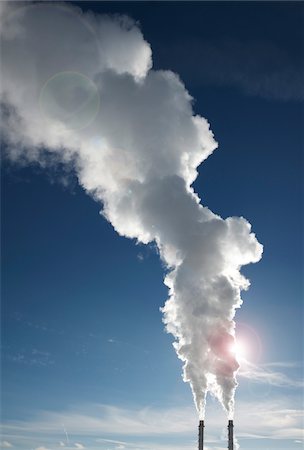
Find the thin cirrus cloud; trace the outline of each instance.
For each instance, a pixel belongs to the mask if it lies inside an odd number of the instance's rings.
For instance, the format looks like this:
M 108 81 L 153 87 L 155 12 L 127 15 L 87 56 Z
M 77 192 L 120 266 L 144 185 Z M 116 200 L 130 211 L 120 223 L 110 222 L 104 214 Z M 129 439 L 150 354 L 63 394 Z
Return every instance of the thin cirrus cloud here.
M 238 376 L 249 379 L 256 382 L 269 385 L 276 387 L 291 388 L 303 388 L 304 384 L 303 380 L 294 379 L 288 376 L 284 373 L 272 370 L 270 369 L 273 367 L 291 368 L 295 367 L 295 363 L 271 363 L 259 366 L 244 360 L 238 373 Z
M 168 443 L 168 439 L 175 438 L 187 445 L 193 437 L 193 433 L 197 425 L 197 419 L 193 408 L 187 407 L 160 409 L 149 407 L 138 409 L 121 408 L 108 405 L 79 405 L 79 407 L 69 410 L 54 412 L 47 411 L 41 412 L 30 420 L 6 422 L 3 426 L 4 437 L 9 437 L 12 442 L 26 438 L 28 442 L 43 436 L 48 447 L 52 446 L 49 442 L 58 442 L 59 424 L 64 422 L 70 436 L 76 443 L 73 448 L 89 447 L 87 440 L 123 446 L 127 448 L 150 449 L 158 443 L 160 449 L 167 448 L 159 443 L 159 438 Z M 250 402 L 250 409 L 247 401 L 239 400 L 237 404 L 235 421 L 237 425 L 236 434 L 242 440 L 247 439 L 288 440 L 303 440 L 302 424 L 303 418 L 303 412 L 299 400 L 299 396 L 286 395 L 282 394 Z M 206 435 L 206 445 L 215 444 L 220 447 L 223 443 L 222 428 L 224 429 L 226 420 L 223 410 L 216 411 L 213 408 L 208 415 L 208 428 Z
M 33 349 L 31 351 L 25 352 L 9 353 L 5 352 L 3 355 L 3 359 L 6 359 L 14 363 L 31 366 L 42 367 L 46 367 L 50 366 L 54 364 L 54 360 L 51 356 L 49 352 L 44 352 Z

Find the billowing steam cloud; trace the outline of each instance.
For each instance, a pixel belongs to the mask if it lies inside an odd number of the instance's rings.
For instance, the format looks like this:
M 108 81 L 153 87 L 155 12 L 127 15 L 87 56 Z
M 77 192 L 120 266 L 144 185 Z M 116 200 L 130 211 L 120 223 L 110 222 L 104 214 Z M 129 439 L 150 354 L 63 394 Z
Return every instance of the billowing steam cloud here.
M 205 118 L 193 115 L 191 97 L 176 74 L 169 71 L 152 71 L 151 48 L 131 18 L 98 16 L 64 4 L 2 4 L 1 27 L 2 55 L 2 130 L 9 158 L 16 161 L 35 162 L 43 165 L 59 161 L 73 166 L 81 186 L 103 205 L 102 212 L 118 233 L 143 243 L 156 242 L 161 257 L 169 270 L 164 282 L 169 288 L 170 296 L 163 308 L 164 320 L 168 332 L 174 335 L 176 352 L 184 364 L 184 380 L 190 382 L 196 406 L 202 418 L 204 414 L 206 394 L 208 390 L 217 397 L 231 418 L 233 413 L 234 393 L 237 384 L 235 376 L 238 364 L 231 349 L 234 339 L 234 315 L 241 302 L 240 291 L 250 284 L 240 273 L 241 266 L 261 259 L 262 248 L 251 231 L 251 226 L 244 218 L 230 217 L 225 220 L 201 205 L 191 186 L 197 175 L 197 168 L 218 146 Z

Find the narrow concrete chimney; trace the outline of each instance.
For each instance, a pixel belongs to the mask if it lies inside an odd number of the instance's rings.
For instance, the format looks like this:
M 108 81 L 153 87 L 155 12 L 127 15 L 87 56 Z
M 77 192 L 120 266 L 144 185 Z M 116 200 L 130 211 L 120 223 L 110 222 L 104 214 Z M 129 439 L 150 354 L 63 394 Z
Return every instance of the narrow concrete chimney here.
M 199 428 L 198 443 L 199 443 L 198 448 L 200 450 L 204 450 L 204 420 L 200 420 L 199 424 Z
M 233 443 L 233 429 L 234 425 L 233 424 L 233 420 L 229 420 L 228 423 L 228 450 L 233 450 L 234 446 Z

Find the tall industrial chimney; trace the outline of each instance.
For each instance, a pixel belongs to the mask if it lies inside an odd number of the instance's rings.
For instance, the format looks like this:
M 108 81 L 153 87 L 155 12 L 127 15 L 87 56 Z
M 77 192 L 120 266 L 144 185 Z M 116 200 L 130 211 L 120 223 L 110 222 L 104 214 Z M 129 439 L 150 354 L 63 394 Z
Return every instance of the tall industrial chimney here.
M 198 448 L 199 450 L 203 450 L 204 446 L 204 420 L 200 420 L 199 424 L 199 428 L 198 443 L 199 443 Z
M 228 423 L 228 450 L 233 450 L 234 446 L 233 445 L 233 429 L 234 425 L 233 424 L 233 420 L 229 420 Z

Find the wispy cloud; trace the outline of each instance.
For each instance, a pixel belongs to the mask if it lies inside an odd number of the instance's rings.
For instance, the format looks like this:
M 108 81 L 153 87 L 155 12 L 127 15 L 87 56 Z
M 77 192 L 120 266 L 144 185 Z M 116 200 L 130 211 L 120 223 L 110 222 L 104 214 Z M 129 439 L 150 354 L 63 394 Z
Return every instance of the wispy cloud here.
M 104 449 L 111 447 L 143 450 L 180 449 L 185 450 L 193 448 L 193 441 L 197 427 L 197 417 L 193 407 L 185 407 L 161 409 L 149 407 L 137 409 L 120 408 L 116 406 L 102 405 L 82 405 L 66 411 L 53 412 L 45 411 L 30 420 L 6 422 L 3 426 L 4 436 L 13 441 L 20 436 L 29 439 L 43 440 L 49 448 L 50 444 L 46 437 L 52 442 L 57 442 L 56 448 L 58 448 L 58 435 L 61 431 L 60 424 L 64 422 L 69 429 L 70 439 L 75 442 L 67 447 L 72 448 L 91 448 L 87 443 L 88 439 L 99 443 L 99 448 Z M 303 413 L 291 396 L 281 397 L 252 402 L 249 409 L 247 401 L 237 401 L 235 421 L 236 425 L 236 434 L 240 440 L 248 439 L 301 440 L 303 436 L 302 425 Z M 207 413 L 206 445 L 222 447 L 226 428 L 226 418 L 224 412 L 213 409 Z
M 101 439 L 96 439 L 97 442 L 104 442 L 112 444 L 127 446 L 129 445 L 128 443 L 124 441 L 120 441 L 109 439 L 99 438 Z
M 108 441 L 108 443 L 113 445 L 110 449 L 117 450 L 121 449 L 132 450 L 193 450 L 196 448 L 196 444 L 193 439 L 190 443 L 190 438 L 188 443 L 173 443 L 175 444 L 161 443 L 161 444 L 154 441 L 149 443 L 150 442 L 126 442 L 118 444 L 114 441 Z M 208 445 L 204 445 L 205 450 L 226 450 L 226 447 L 217 445 L 211 447 Z
M 7 441 L 1 441 L 0 444 L 0 448 L 9 448 L 13 447 L 11 443 Z
M 77 405 L 61 411 L 45 411 L 29 412 L 30 419 L 7 421 L 3 424 L 3 435 L 2 448 L 6 448 L 4 442 L 20 443 L 17 445 L 23 449 L 31 448 L 37 450 L 55 450 L 64 447 L 68 449 L 113 450 L 193 450 L 198 419 L 193 406 L 160 408 L 149 406 L 138 408 L 131 408 L 99 404 Z M 269 385 L 278 387 L 270 397 L 264 397 L 260 400 L 255 399 L 248 404 L 248 400 L 238 399 L 236 404 L 235 425 L 236 435 L 242 443 L 246 440 L 288 440 L 294 445 L 296 440 L 302 442 L 303 436 L 302 426 L 303 414 L 299 392 L 302 392 L 303 383 L 275 370 L 276 368 L 287 369 L 298 367 L 298 364 L 287 362 L 270 363 L 259 366 L 245 361 L 238 375 L 265 387 Z M 208 407 L 206 419 L 208 425 L 205 436 L 206 450 L 221 450 L 226 436 L 226 416 L 217 403 Z M 69 430 L 69 438 L 65 443 L 59 442 L 63 427 Z M 43 446 L 37 447 L 38 442 Z M 23 448 L 20 442 L 25 443 Z
M 47 367 L 54 364 L 55 362 L 50 353 L 48 352 L 38 350 L 34 348 L 30 350 L 22 350 L 15 353 L 8 353 L 7 351 L 3 352 L 3 358 L 14 363 L 33 366 L 40 367 Z
M 164 62 L 169 59 L 164 56 L 170 54 L 170 67 L 196 84 L 207 85 L 230 86 L 238 88 L 248 95 L 253 95 L 280 100 L 304 100 L 302 55 L 298 54 L 297 58 L 292 56 L 283 48 L 271 42 L 265 41 L 247 40 L 243 42 L 233 39 L 224 38 L 211 41 L 190 40 L 168 45 L 159 50 Z
M 146 407 L 138 410 L 131 410 L 108 405 L 91 405 L 88 407 L 82 406 L 71 410 L 60 412 L 51 412 L 45 411 L 39 412 L 36 419 L 29 421 L 21 421 L 7 422 L 4 426 L 6 429 L 27 432 L 37 430 L 41 433 L 56 433 L 60 428 L 59 424 L 64 423 L 66 427 L 69 431 L 69 435 L 76 434 L 92 435 L 105 433 L 118 435 L 120 434 L 142 436 L 161 435 L 175 433 L 186 433 L 190 431 L 196 423 L 196 414 L 193 407 L 162 409 L 158 410 L 150 407 Z
M 21 312 L 18 312 L 11 315 L 11 318 L 20 324 L 20 326 L 21 326 L 33 329 L 37 331 L 38 332 L 42 332 L 49 333 L 57 335 L 61 335 L 65 334 L 64 330 L 57 329 L 50 326 L 45 322 L 33 320 L 29 315 L 25 315 L 20 313 Z
M 256 382 L 267 384 L 278 387 L 289 388 L 303 388 L 304 384 L 303 380 L 299 380 L 291 378 L 284 373 L 272 370 L 271 371 L 272 367 L 279 367 L 284 368 L 295 367 L 289 363 L 269 363 L 262 366 L 258 366 L 254 364 L 247 361 L 243 360 L 241 367 L 238 373 L 238 376 L 244 377 Z
M 263 367 L 266 368 L 272 367 L 281 368 L 303 368 L 303 363 L 299 361 L 274 361 L 276 362 L 271 362 L 263 364 Z

